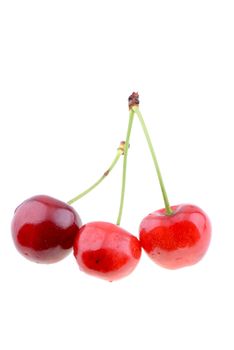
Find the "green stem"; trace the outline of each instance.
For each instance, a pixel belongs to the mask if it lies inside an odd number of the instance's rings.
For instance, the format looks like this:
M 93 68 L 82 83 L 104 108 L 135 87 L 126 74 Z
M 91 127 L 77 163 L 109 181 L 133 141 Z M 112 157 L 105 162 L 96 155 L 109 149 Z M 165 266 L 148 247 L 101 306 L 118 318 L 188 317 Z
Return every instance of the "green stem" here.
M 123 163 L 122 180 L 122 184 L 121 195 L 119 211 L 117 221 L 117 225 L 120 225 L 121 221 L 124 203 L 125 191 L 126 183 L 126 179 L 127 161 L 128 151 L 130 138 L 133 121 L 134 115 L 134 111 L 131 109 L 129 113 L 129 120 L 128 124 L 127 133 L 125 144 L 124 158 Z
M 74 203 L 76 201 L 83 197 L 90 192 L 100 184 L 107 176 L 115 166 L 124 151 L 124 146 L 125 142 L 122 142 L 119 147 L 116 155 L 114 159 L 109 167 L 105 172 L 94 184 L 78 195 L 67 202 L 70 205 Z
M 142 115 L 138 107 L 137 106 L 133 106 L 132 109 L 137 115 L 140 122 L 147 141 L 148 145 L 154 164 L 161 189 L 162 194 L 165 206 L 166 214 L 169 215 L 173 214 L 173 212 L 170 206 L 168 198 L 163 181 L 161 173 L 157 159 L 155 153 L 147 128 Z

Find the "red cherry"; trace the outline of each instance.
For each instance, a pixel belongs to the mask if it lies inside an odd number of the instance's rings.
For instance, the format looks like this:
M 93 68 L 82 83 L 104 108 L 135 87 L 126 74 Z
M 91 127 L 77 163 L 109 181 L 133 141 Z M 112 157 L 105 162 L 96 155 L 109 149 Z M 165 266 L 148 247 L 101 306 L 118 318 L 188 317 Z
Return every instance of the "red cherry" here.
M 211 225 L 208 216 L 199 208 L 193 205 L 180 205 L 172 207 L 173 213 L 172 215 L 165 215 L 165 209 L 158 210 L 150 214 L 143 219 L 140 225 L 140 241 L 144 250 L 154 262 L 166 268 L 174 269 L 195 264 L 203 257 L 207 250 L 210 242 L 211 232 Z
M 28 199 L 21 204 L 15 211 L 12 223 L 12 235 L 16 247 L 21 254 L 28 259 L 38 263 L 45 263 L 47 264 L 56 262 L 64 258 L 71 252 L 75 236 L 81 225 L 81 221 L 79 216 L 73 208 L 65 203 L 49 196 L 39 195 Z
M 74 243 L 74 255 L 81 270 L 89 274 L 109 281 L 113 281 L 125 277 L 133 271 L 138 263 L 141 255 L 141 248 L 139 240 L 134 236 L 118 226 L 111 223 L 103 222 L 91 222 L 82 227 L 76 237 Z

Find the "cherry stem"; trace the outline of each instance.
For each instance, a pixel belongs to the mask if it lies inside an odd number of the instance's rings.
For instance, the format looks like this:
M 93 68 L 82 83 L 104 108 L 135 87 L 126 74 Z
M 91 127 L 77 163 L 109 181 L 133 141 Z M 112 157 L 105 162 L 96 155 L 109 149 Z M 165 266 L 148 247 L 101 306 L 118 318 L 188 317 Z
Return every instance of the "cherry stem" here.
M 155 153 L 151 140 L 151 139 L 142 115 L 137 105 L 135 105 L 130 108 L 137 114 L 137 115 L 140 122 L 147 141 L 148 145 L 154 164 L 159 182 L 161 189 L 162 194 L 165 206 L 165 210 L 167 215 L 171 215 L 173 214 L 173 210 L 171 208 L 165 188 L 161 173 L 157 159 Z
M 67 202 L 70 205 L 74 203 L 76 201 L 83 197 L 90 192 L 100 184 L 107 176 L 110 173 L 117 163 L 119 159 L 124 152 L 125 148 L 125 143 L 126 142 L 122 141 L 117 151 L 117 153 L 114 159 L 109 167 L 104 173 L 94 184 L 78 195 Z
M 130 110 L 129 115 L 129 120 L 128 125 L 126 138 L 125 145 L 124 158 L 123 162 L 122 181 L 121 195 L 119 211 L 117 221 L 117 225 L 120 225 L 121 221 L 124 203 L 125 191 L 126 183 L 126 179 L 127 161 L 129 145 L 130 138 L 133 121 L 134 116 L 134 112 L 131 108 Z

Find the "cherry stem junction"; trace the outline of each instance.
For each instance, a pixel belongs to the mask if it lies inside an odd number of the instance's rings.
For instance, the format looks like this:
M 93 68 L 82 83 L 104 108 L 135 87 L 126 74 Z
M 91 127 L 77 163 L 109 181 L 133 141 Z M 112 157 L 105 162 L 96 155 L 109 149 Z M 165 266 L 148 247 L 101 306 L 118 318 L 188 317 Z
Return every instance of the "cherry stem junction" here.
M 83 197 L 90 192 L 100 184 L 107 176 L 110 173 L 117 163 L 122 154 L 124 154 L 125 147 L 125 143 L 126 142 L 122 141 L 117 151 L 117 153 L 114 159 L 111 164 L 101 177 L 91 186 L 86 189 L 86 190 L 82 192 L 78 195 L 67 202 L 70 205 L 77 201 L 78 200 Z
M 121 194 L 119 210 L 117 221 L 117 225 L 120 225 L 121 221 L 124 203 L 125 192 L 126 182 L 126 177 L 127 163 L 128 151 L 130 138 L 132 127 L 134 115 L 134 112 L 131 108 L 129 114 L 129 119 L 126 138 L 125 144 L 125 148 L 123 164 L 122 179 L 122 183 Z
M 150 136 L 145 123 L 142 115 L 138 107 L 138 105 L 131 106 L 131 110 L 137 115 L 147 141 L 148 145 L 154 164 L 159 182 L 165 206 L 165 210 L 167 215 L 169 215 L 173 214 L 173 212 L 169 203 L 168 197 L 165 188 L 161 173 L 157 159 L 155 153 L 151 140 Z

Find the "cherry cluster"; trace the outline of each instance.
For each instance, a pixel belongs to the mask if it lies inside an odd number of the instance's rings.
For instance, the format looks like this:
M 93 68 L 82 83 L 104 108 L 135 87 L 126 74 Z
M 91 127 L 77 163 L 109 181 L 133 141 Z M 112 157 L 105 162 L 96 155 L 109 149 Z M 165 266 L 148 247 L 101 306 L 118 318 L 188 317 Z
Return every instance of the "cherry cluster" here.
M 209 246 L 211 234 L 211 223 L 205 212 L 195 205 L 185 204 L 170 206 L 158 163 L 148 131 L 142 115 L 139 109 L 139 93 L 133 93 L 129 98 L 129 120 L 126 138 L 125 142 L 121 142 L 115 158 L 105 173 L 90 187 L 66 203 L 45 195 L 38 195 L 28 199 L 16 208 L 12 222 L 12 235 L 17 250 L 24 256 L 33 262 L 49 264 L 57 262 L 64 258 L 73 250 L 75 258 L 81 270 L 91 275 L 110 281 L 118 280 L 130 274 L 135 268 L 140 260 L 142 248 L 154 262 L 165 268 L 174 269 L 195 264 L 203 257 Z M 134 116 L 138 117 L 147 141 L 152 157 L 161 189 L 165 207 L 146 216 L 140 224 L 139 239 L 120 227 L 123 208 L 126 179 L 127 160 L 130 137 Z M 122 154 L 124 156 L 123 163 L 122 184 L 120 206 L 118 215 L 117 224 L 105 222 L 92 222 L 82 225 L 80 217 L 71 205 L 99 185 L 113 169 Z

